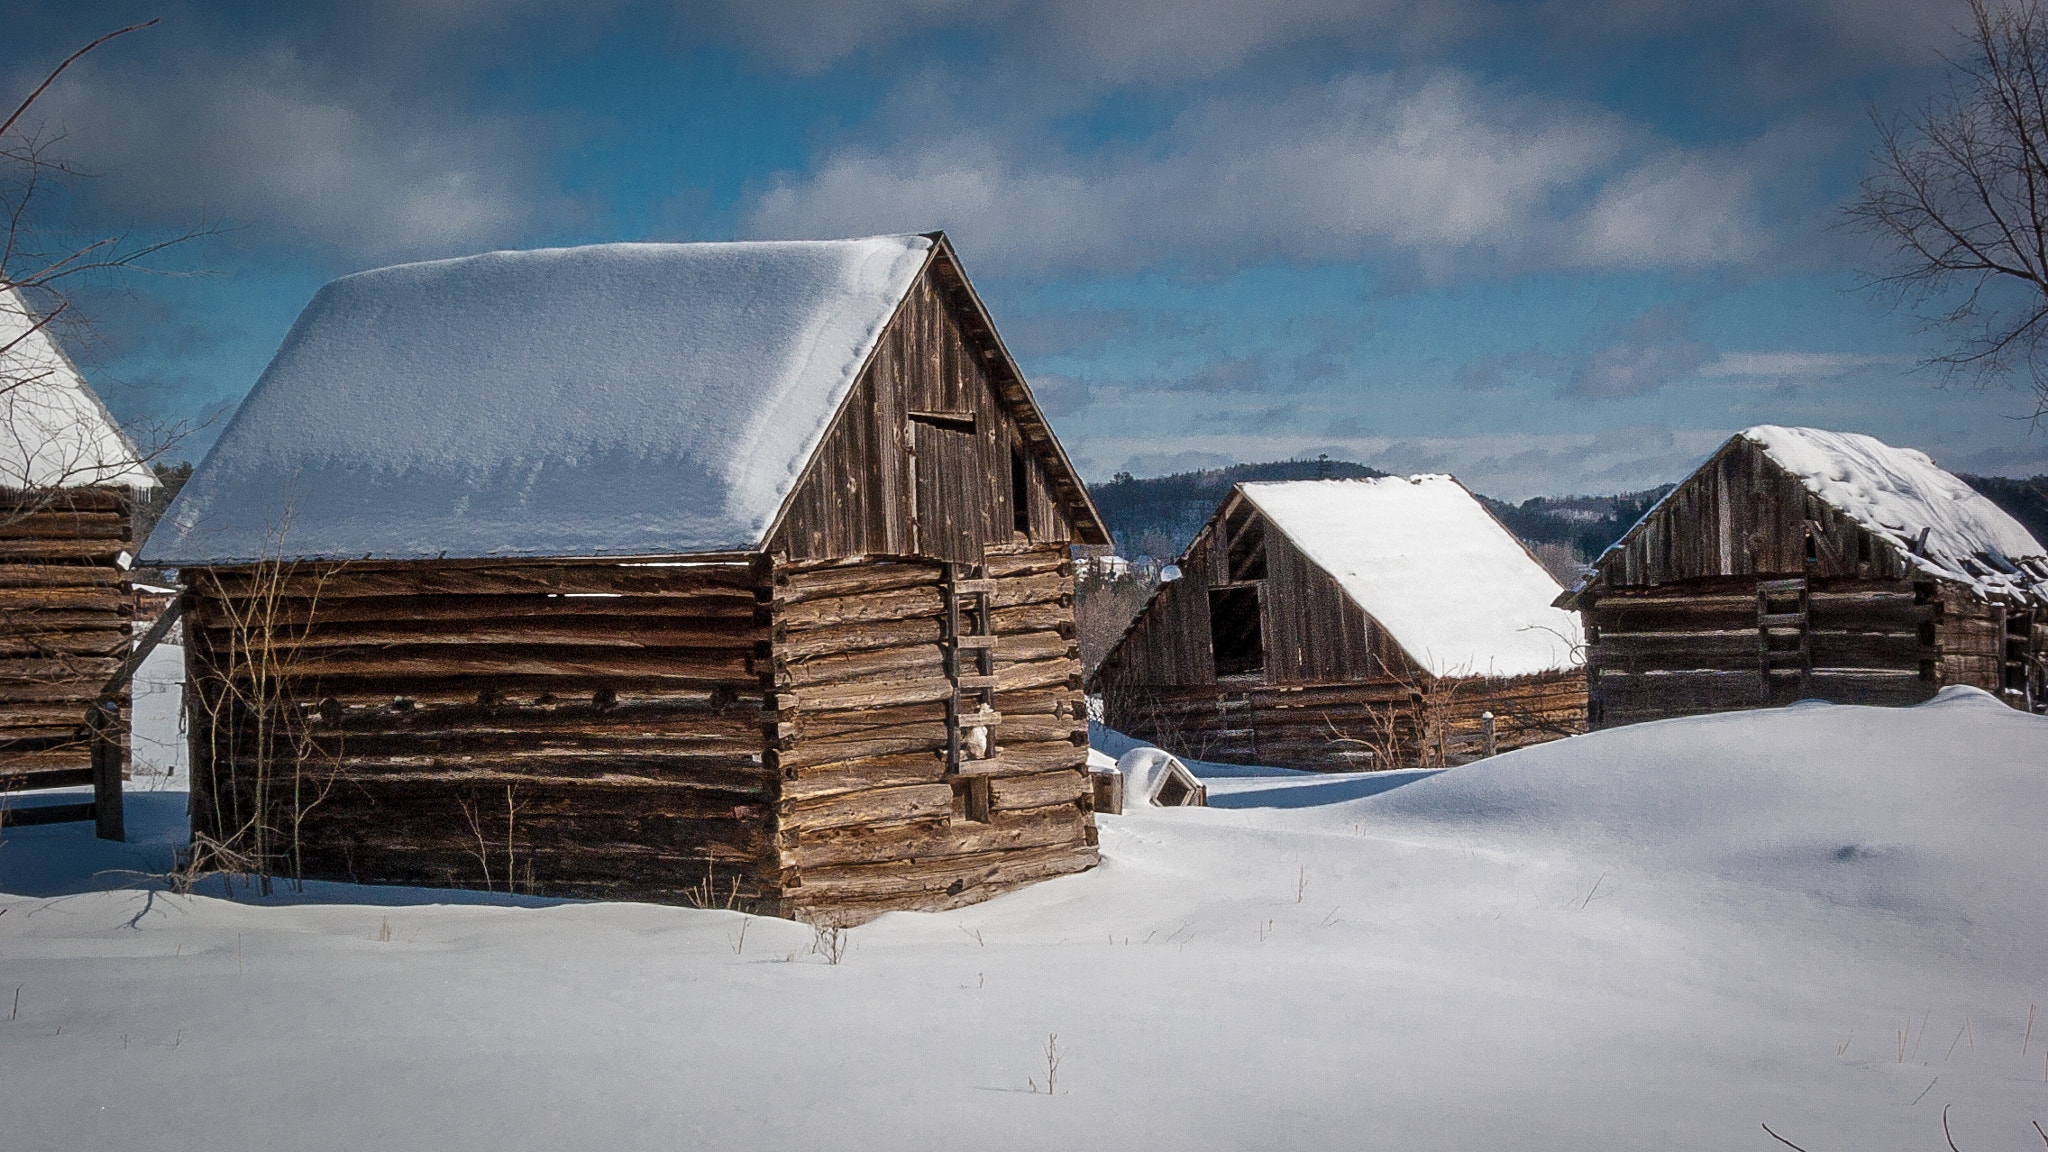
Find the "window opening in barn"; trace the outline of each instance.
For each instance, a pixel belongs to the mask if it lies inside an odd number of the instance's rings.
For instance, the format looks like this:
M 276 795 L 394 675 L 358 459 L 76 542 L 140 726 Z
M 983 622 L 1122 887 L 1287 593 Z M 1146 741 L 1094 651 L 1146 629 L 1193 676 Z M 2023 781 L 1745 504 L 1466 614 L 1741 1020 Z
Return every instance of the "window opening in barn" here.
M 1806 524 L 1805 543 L 1805 558 L 1808 563 L 1817 563 L 1819 559 L 1818 536 L 1818 526 L 1810 521 Z
M 1220 678 L 1263 673 L 1264 658 L 1259 585 L 1255 584 L 1210 589 L 1210 614 L 1212 649 L 1215 673 Z
M 1021 449 L 1012 451 L 1011 464 L 1011 496 L 1014 531 L 1027 537 L 1031 534 L 1029 491 L 1029 466 Z
M 1249 502 L 1244 501 L 1231 511 L 1225 522 L 1227 553 L 1228 580 L 1233 583 L 1262 580 L 1267 576 L 1266 550 L 1264 546 L 1264 521 Z

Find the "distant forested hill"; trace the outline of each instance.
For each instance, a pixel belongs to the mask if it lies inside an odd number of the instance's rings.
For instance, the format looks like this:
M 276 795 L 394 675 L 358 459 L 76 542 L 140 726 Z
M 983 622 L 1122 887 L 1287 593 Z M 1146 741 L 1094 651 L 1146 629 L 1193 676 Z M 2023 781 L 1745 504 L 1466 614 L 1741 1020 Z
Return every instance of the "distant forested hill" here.
M 1120 472 L 1109 482 L 1089 486 L 1089 492 L 1116 540 L 1118 554 L 1130 557 L 1149 557 L 1163 562 L 1178 557 L 1234 484 L 1246 481 L 1381 477 L 1387 474 L 1360 464 L 1324 458 L 1249 464 L 1142 479 Z
M 1108 483 L 1091 485 L 1089 491 L 1116 540 L 1120 555 L 1164 562 L 1180 555 L 1232 486 L 1243 481 L 1381 477 L 1387 473 L 1353 462 L 1323 458 L 1248 464 L 1139 480 L 1123 472 Z M 1478 497 L 1502 523 L 1528 544 L 1570 545 L 1580 556 L 1596 556 L 1636 521 L 1649 506 L 1671 489 L 1667 486 L 1613 496 L 1532 499 L 1516 505 Z
M 2025 479 L 1963 475 L 1959 478 L 1998 505 L 2020 522 L 2039 541 L 2048 546 L 2048 473 Z

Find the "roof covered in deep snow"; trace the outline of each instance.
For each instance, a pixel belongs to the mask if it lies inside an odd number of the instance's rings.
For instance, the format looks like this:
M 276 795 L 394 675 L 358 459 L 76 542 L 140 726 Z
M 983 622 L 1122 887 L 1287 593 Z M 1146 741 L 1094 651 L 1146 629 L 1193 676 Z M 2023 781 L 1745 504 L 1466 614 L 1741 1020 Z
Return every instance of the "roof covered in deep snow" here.
M 0 288 L 0 488 L 73 487 L 110 484 L 152 489 L 158 483 L 120 428 L 20 292 L 11 286 Z
M 165 566 L 246 561 L 272 556 L 400 558 L 665 554 L 751 549 L 760 545 L 890 318 L 923 266 L 934 240 L 912 235 L 837 241 L 611 245 L 507 252 L 379 269 L 338 279 L 315 294 L 251 393 L 144 547 L 144 560 Z
M 1529 553 L 1461 484 L 1447 474 L 1409 477 L 1243 483 L 1239 490 L 1306 556 L 1320 567 L 1423 668 L 1435 676 L 1516 676 L 1578 667 L 1581 626 L 1577 614 L 1551 607 L 1561 587 Z
M 1890 446 L 1868 435 L 1762 424 L 1738 434 L 1759 445 L 1770 459 L 1803 482 L 1804 487 L 1870 532 L 1892 543 L 1916 569 L 1978 587 L 1980 591 L 2031 586 L 2048 579 L 2048 551 L 2015 519 L 1921 451 Z

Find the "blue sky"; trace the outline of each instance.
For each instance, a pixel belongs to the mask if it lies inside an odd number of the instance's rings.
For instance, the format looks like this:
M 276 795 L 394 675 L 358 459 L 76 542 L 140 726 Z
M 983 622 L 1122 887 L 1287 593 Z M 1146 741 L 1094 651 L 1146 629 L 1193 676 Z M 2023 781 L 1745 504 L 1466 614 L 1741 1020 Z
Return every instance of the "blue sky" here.
M 1959 471 L 2048 473 L 2048 430 L 2032 432 L 2023 391 L 1939 389 L 1917 363 L 1935 348 L 1908 317 L 1856 288 L 1861 242 L 1830 227 L 1874 140 L 1867 112 L 1906 109 L 1937 85 L 1961 5 L 1903 0 L 1438 0 L 858 0 L 623 2 L 413 0 L 315 5 L 12 1 L 0 86 L 21 93 L 71 49 L 118 25 L 161 15 L 162 25 L 115 41 L 67 73 L 37 110 L 82 178 L 50 226 L 152 235 L 209 222 L 224 230 L 161 261 L 187 276 L 144 276 L 88 294 L 100 325 L 82 357 L 116 413 L 136 420 L 216 417 L 246 393 L 309 294 L 329 277 L 371 266 L 501 248 L 602 241 L 809 237 L 947 229 L 1080 467 L 1093 478 L 1325 452 L 1399 471 L 1447 470 L 1500 497 L 1616 491 L 1675 479 L 1731 431 L 1758 422 L 1817 424 L 1922 447 Z

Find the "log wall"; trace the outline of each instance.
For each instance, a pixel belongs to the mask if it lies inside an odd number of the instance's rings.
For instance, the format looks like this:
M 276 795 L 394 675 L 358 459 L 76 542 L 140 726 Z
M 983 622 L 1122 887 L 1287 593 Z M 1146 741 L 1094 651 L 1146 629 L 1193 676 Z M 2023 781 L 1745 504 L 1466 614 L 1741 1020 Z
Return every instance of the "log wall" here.
M 1107 725 L 1185 757 L 1219 762 L 1336 771 L 1446 766 L 1469 762 L 1486 755 L 1483 714 L 1494 714 L 1494 752 L 1503 752 L 1583 732 L 1586 726 L 1585 676 L 1575 671 L 1499 680 L 1475 678 L 1422 681 L 1386 676 L 1333 684 L 1274 686 L 1243 681 L 1193 687 L 1139 686 L 1103 695 Z
M 991 778 L 988 820 L 970 819 L 965 779 L 948 775 L 946 702 L 955 692 L 944 649 L 945 572 L 941 563 L 909 559 L 867 563 L 792 561 L 776 564 L 771 625 L 775 697 L 768 758 L 781 777 L 777 863 L 790 914 L 853 920 L 894 908 L 934 909 L 970 903 L 1032 881 L 1091 867 L 1096 862 L 1091 797 L 1086 778 L 1086 712 L 1072 618 L 1073 570 L 1064 544 L 997 547 L 986 558 L 986 576 L 993 580 L 998 755 L 976 769 Z
M 749 562 L 664 565 L 597 562 L 296 565 L 285 569 L 185 570 L 195 834 L 260 852 L 271 872 L 328 879 L 777 908 L 772 868 L 775 777 L 762 761 L 763 690 L 756 652 L 766 642 L 765 573 Z
M 1809 582 L 1805 660 L 1791 657 L 1797 629 L 1777 629 L 1784 657 L 1765 664 L 1758 609 L 1758 577 L 1723 577 L 1640 588 L 1608 589 L 1580 599 L 1587 630 L 1589 682 L 1595 728 L 1669 717 L 1781 705 L 1806 697 L 1846 704 L 1909 705 L 1929 699 L 1943 687 L 1958 684 L 1982 688 L 2024 708 L 2024 692 L 2004 692 L 2004 647 L 2008 608 L 1981 601 L 1966 588 L 1943 581 L 1828 579 Z
M 132 547 L 132 496 L 127 488 L 100 487 L 0 493 L 0 792 L 92 783 L 92 753 L 82 726 L 89 705 L 116 671 L 130 644 L 134 600 L 116 556 Z M 130 696 L 125 687 L 116 698 L 125 724 Z

